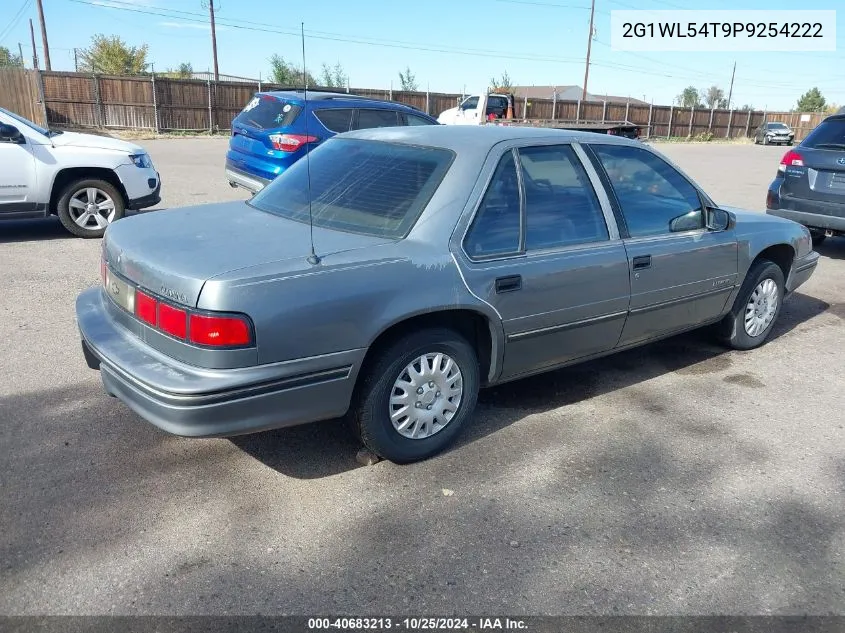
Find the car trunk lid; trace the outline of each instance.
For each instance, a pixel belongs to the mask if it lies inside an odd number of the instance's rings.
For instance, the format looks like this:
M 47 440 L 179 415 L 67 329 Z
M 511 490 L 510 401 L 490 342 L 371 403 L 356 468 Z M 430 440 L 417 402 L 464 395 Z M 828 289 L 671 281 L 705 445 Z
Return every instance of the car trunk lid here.
M 306 260 L 311 251 L 309 224 L 288 219 L 256 209 L 245 202 L 227 202 L 142 214 L 110 225 L 104 239 L 105 254 L 110 269 L 131 283 L 174 303 L 195 307 L 204 284 L 211 278 L 240 269 L 286 260 L 300 259 L 302 269 L 310 266 Z M 321 257 L 337 252 L 371 247 L 390 241 L 379 237 L 314 228 L 314 240 L 319 244 Z

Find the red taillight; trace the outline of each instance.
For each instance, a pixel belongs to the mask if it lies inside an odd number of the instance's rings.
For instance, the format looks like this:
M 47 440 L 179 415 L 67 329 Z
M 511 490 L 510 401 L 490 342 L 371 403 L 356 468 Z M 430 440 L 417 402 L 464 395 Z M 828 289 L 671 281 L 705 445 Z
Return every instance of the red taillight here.
M 187 332 L 187 315 L 186 311 L 176 308 L 167 304 L 159 303 L 158 322 L 158 328 L 167 333 L 179 339 L 185 339 Z
M 799 166 L 804 166 L 803 157 L 797 152 L 793 150 L 789 150 L 782 158 L 779 166 L 779 171 L 785 171 L 786 167 Z
M 249 326 L 245 320 L 237 317 L 221 317 L 190 314 L 190 342 L 201 345 L 220 347 L 227 347 L 248 345 L 251 341 L 251 335 Z
M 312 143 L 320 140 L 314 136 L 310 136 L 294 134 L 273 134 L 268 137 L 275 149 L 286 152 L 294 152 L 307 143 Z
M 139 290 L 136 290 L 135 297 L 135 313 L 138 318 L 147 323 L 153 326 L 157 325 L 157 302 L 154 298 Z

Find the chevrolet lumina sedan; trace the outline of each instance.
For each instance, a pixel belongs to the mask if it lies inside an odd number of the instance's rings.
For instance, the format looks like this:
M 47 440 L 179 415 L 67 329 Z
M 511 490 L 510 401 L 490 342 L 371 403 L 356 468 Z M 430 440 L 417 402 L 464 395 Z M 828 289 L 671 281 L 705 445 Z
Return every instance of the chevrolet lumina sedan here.
M 472 419 L 479 389 L 620 351 L 692 329 L 708 327 L 730 348 L 746 350 L 762 345 L 772 333 L 786 297 L 810 277 L 818 262 L 806 228 L 790 220 L 719 205 L 683 172 L 650 147 L 619 137 L 548 129 L 481 126 L 416 126 L 354 131 L 331 138 L 248 201 L 204 205 L 133 217 L 110 226 L 103 239 L 102 283 L 80 294 L 75 309 L 88 366 L 99 371 L 105 390 L 163 431 L 190 437 L 229 436 L 328 419 L 346 419 L 371 452 L 400 464 L 425 459 L 451 446 Z

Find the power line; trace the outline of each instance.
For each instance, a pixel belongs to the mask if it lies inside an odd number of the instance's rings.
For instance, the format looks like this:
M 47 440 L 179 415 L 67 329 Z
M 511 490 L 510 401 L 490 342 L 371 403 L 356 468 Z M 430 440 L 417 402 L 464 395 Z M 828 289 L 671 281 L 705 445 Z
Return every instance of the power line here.
M 17 25 L 23 17 L 28 6 L 31 4 L 32 0 L 24 0 L 24 1 L 20 8 L 0 34 L 0 41 L 2 41 L 12 33 Z

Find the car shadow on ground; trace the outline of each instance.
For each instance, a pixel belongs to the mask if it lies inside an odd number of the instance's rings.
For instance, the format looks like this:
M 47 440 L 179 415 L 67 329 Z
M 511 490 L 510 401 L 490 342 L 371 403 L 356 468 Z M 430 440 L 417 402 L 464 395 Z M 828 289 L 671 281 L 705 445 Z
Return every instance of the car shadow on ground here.
M 546 412 L 644 382 L 666 373 L 677 372 L 689 375 L 717 374 L 731 368 L 733 352 L 715 343 L 707 330 L 698 330 L 610 356 L 482 390 L 473 420 L 459 440 L 448 450 L 452 451 L 511 425 L 528 415 Z M 243 451 L 284 475 L 307 479 L 327 477 L 360 467 L 355 455 L 362 446 L 350 435 L 342 420 L 332 420 L 232 438 L 232 442 Z M 827 312 L 845 320 L 845 309 L 839 304 L 831 304 L 805 294 L 795 293 L 787 301 L 769 343 L 791 332 L 815 317 Z M 757 380 L 740 373 L 724 377 L 729 382 L 741 383 Z
M 845 259 L 845 238 L 834 237 L 825 239 L 822 243 L 814 245 L 814 249 L 823 257 L 837 260 L 841 260 Z
M 0 227 L 0 244 L 9 243 L 52 240 L 73 238 L 74 236 L 66 230 L 57 217 L 53 216 L 48 218 L 25 220 L 4 221 Z

